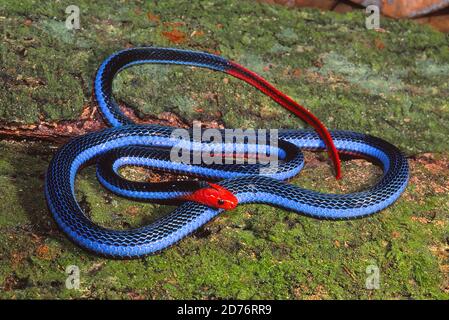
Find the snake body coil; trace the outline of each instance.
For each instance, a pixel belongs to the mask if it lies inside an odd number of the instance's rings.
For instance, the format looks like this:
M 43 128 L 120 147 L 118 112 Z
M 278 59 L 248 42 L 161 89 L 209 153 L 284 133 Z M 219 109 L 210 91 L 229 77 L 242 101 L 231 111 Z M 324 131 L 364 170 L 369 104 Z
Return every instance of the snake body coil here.
M 95 83 L 95 93 L 101 111 L 105 118 L 113 127 L 75 138 L 58 150 L 51 162 L 46 177 L 45 190 L 48 206 L 60 228 L 76 243 L 99 254 L 115 257 L 137 257 L 149 254 L 170 246 L 215 217 L 224 210 L 189 201 L 184 202 L 168 215 L 147 226 L 124 231 L 106 229 L 95 224 L 85 215 L 76 200 L 74 184 L 77 173 L 82 166 L 94 160 L 102 159 L 103 164 L 97 172 L 101 183 L 116 193 L 133 198 L 177 199 L 190 193 L 188 184 L 163 185 L 156 189 L 146 190 L 113 175 L 119 165 L 135 164 L 177 172 L 189 171 L 195 174 L 222 180 L 216 184 L 232 193 L 240 203 L 263 203 L 277 206 L 313 217 L 331 219 L 347 219 L 365 216 L 386 208 L 398 198 L 406 187 L 408 180 L 408 164 L 406 159 L 396 147 L 376 137 L 348 131 L 327 131 L 316 118 L 254 73 L 218 56 L 194 51 L 148 47 L 123 50 L 106 59 L 98 70 Z M 172 148 L 177 142 L 171 135 L 176 128 L 155 125 L 136 125 L 125 117 L 112 97 L 112 81 L 115 74 L 124 68 L 141 63 L 158 63 L 191 65 L 226 72 L 250 83 L 311 124 L 318 132 L 307 130 L 279 130 L 280 149 L 290 149 L 279 171 L 268 176 L 256 175 L 257 166 L 250 170 L 243 166 L 232 169 L 222 169 L 212 166 L 180 167 L 169 161 L 160 148 Z M 303 165 L 302 153 L 295 149 L 325 150 L 326 146 L 335 163 L 339 165 L 338 152 L 352 154 L 376 160 L 382 165 L 384 173 L 381 179 L 369 189 L 351 194 L 325 194 L 301 188 L 281 181 L 297 174 Z M 340 167 L 336 167 L 338 176 Z

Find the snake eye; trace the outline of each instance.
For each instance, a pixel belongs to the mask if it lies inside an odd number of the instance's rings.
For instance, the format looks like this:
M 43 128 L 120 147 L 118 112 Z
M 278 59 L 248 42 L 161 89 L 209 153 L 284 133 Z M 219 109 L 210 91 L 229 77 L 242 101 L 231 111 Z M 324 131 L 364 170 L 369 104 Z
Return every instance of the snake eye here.
M 219 198 L 217 202 L 219 206 L 220 205 L 223 205 L 225 203 L 224 200 L 220 199 Z

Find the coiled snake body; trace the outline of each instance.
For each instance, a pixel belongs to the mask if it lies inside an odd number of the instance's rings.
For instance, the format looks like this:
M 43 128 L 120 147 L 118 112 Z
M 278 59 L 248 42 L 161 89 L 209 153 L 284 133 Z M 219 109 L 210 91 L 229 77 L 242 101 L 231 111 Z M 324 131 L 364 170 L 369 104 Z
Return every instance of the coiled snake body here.
M 103 62 L 98 71 L 95 82 L 95 94 L 102 114 L 112 127 L 75 138 L 58 150 L 51 162 L 46 175 L 45 192 L 49 209 L 60 228 L 75 242 L 85 248 L 100 254 L 113 257 L 138 257 L 159 251 L 173 244 L 200 227 L 226 209 L 232 209 L 238 203 L 262 203 L 276 206 L 317 218 L 334 219 L 347 219 L 365 216 L 386 208 L 400 196 L 408 183 L 408 164 L 406 159 L 396 147 L 381 139 L 368 135 L 347 131 L 328 131 L 312 114 L 257 75 L 235 63 L 218 56 L 201 52 L 164 48 L 145 47 L 129 49 L 115 53 Z M 312 125 L 316 132 L 308 130 L 280 130 L 278 135 L 279 141 L 279 153 L 283 159 L 277 170 L 259 175 L 262 164 L 232 166 L 176 164 L 170 161 L 167 150 L 180 142 L 172 136 L 174 128 L 155 125 L 136 125 L 123 114 L 112 97 L 112 81 L 116 73 L 127 67 L 144 63 L 180 64 L 207 68 L 228 73 L 251 84 Z M 101 183 L 113 192 L 136 199 L 185 200 L 174 211 L 149 225 L 131 230 L 112 230 L 96 225 L 83 212 L 76 200 L 74 184 L 77 173 L 82 166 L 95 160 L 100 160 L 97 175 Z M 302 168 L 303 158 L 299 149 L 322 150 L 326 147 L 335 165 L 337 178 L 340 174 L 338 153 L 346 153 L 376 160 L 382 165 L 384 173 L 381 179 L 373 186 L 366 190 L 350 194 L 325 194 L 301 188 L 282 181 L 297 174 Z M 119 167 L 132 164 L 162 169 L 176 173 L 183 172 L 214 179 L 223 179 L 215 184 L 198 181 L 161 183 L 152 185 L 128 181 L 120 177 L 117 172 Z

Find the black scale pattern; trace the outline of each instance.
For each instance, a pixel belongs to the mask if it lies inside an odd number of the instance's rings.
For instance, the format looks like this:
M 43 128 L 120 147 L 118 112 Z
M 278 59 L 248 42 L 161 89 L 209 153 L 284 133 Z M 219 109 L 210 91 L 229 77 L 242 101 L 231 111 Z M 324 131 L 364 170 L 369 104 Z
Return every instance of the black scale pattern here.
M 138 126 L 134 125 L 108 129 L 76 138 L 61 148 L 52 161 L 47 175 L 46 192 L 50 207 L 59 225 L 78 243 L 94 251 L 117 257 L 132 257 L 158 250 L 179 240 L 179 233 L 185 236 L 220 212 L 192 202 L 183 204 L 170 214 L 148 226 L 126 231 L 107 230 L 94 224 L 83 213 L 75 199 L 70 181 L 71 166 L 77 155 L 96 146 L 113 145 L 122 138 L 143 137 L 153 135 L 169 137 L 173 128 L 157 126 Z M 245 202 L 271 203 L 273 197 L 281 197 L 297 204 L 297 211 L 311 216 L 335 219 L 351 217 L 351 215 L 320 215 L 320 210 L 329 209 L 355 212 L 354 217 L 373 213 L 384 208 L 383 203 L 394 201 L 405 187 L 408 179 L 408 165 L 404 156 L 392 145 L 380 139 L 357 133 L 340 131 L 332 133 L 334 140 L 341 150 L 355 151 L 352 143 L 358 143 L 381 150 L 388 158 L 389 164 L 388 169 L 380 181 L 370 189 L 359 193 L 339 195 L 324 194 L 304 189 L 265 177 L 254 176 L 225 180 L 219 183 L 237 196 L 245 195 Z M 304 141 L 320 141 L 316 133 L 306 130 L 302 131 L 285 131 L 280 133 L 279 138 L 288 141 Z M 82 162 L 87 162 L 99 154 L 91 151 Z M 370 213 L 356 214 L 359 208 L 368 208 Z M 315 207 L 315 211 L 303 210 L 302 204 Z
M 107 121 L 116 127 L 82 136 L 71 141 L 59 150 L 51 162 L 46 177 L 45 191 L 49 207 L 57 223 L 75 242 L 88 249 L 104 255 L 115 257 L 139 257 L 168 247 L 193 231 L 221 212 L 193 202 L 186 202 L 168 215 L 147 226 L 125 231 L 109 230 L 96 225 L 84 214 L 76 201 L 73 184 L 78 169 L 85 164 L 97 159 L 113 149 L 130 145 L 147 145 L 149 137 L 169 138 L 174 128 L 158 126 L 136 126 L 121 113 L 117 104 L 112 97 L 112 82 L 115 74 L 131 64 L 148 62 L 192 65 L 203 66 L 214 70 L 225 71 L 232 68 L 232 64 L 220 57 L 206 53 L 164 48 L 134 48 L 117 53 L 108 58 L 98 70 L 95 85 L 95 91 L 98 103 Z M 396 147 L 378 138 L 353 132 L 335 131 L 331 133 L 339 150 L 374 158 L 385 164 L 384 174 L 380 181 L 367 190 L 351 194 L 338 195 L 321 193 L 303 189 L 271 178 L 254 175 L 218 182 L 223 186 L 235 194 L 241 203 L 267 203 L 319 218 L 336 219 L 356 218 L 382 210 L 396 200 L 405 188 L 408 180 L 408 164 L 406 159 Z M 324 145 L 315 132 L 303 130 L 280 131 L 279 138 L 301 148 L 323 150 Z M 295 161 L 303 160 L 300 152 L 292 153 Z M 286 168 L 290 170 L 289 163 L 294 161 L 286 161 Z M 248 170 L 249 166 L 236 169 Z

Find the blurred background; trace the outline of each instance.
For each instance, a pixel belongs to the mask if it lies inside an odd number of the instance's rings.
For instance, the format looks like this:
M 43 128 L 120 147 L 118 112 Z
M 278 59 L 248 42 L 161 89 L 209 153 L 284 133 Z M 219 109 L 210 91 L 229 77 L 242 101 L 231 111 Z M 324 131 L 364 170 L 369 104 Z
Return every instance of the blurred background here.
M 362 10 L 369 5 L 377 5 L 383 15 L 393 18 L 409 18 L 421 23 L 429 24 L 438 30 L 444 32 L 449 32 L 449 0 L 350 0 L 321 0 L 317 1 L 311 0 L 260 0 L 264 2 L 283 5 L 290 7 L 306 7 L 317 8 L 323 10 L 328 10 L 343 13 L 350 12 L 354 10 Z

